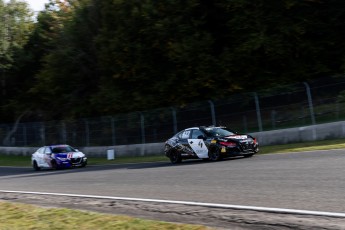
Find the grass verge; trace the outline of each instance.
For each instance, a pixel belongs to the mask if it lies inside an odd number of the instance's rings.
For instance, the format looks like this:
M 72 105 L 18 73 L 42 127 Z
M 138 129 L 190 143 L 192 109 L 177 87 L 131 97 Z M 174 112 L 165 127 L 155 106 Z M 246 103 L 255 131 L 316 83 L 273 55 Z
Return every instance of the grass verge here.
M 146 220 L 127 216 L 122 216 L 98 213 L 86 211 L 81 211 L 62 208 L 45 208 L 32 205 L 6 202 L 0 202 L 0 229 L 22 230 L 47 229 L 55 230 L 56 229 L 81 230 L 95 230 L 100 229 L 105 230 L 109 229 L 114 230 L 130 229 L 137 230 L 155 229 L 164 230 L 202 230 L 211 229 L 204 226 L 199 225 L 179 224 L 157 221 Z

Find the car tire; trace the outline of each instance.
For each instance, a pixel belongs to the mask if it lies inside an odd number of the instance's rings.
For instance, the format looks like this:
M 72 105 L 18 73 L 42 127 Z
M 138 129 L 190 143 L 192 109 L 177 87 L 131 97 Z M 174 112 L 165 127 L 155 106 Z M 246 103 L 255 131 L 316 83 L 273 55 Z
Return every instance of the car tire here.
M 41 169 L 42 168 L 38 167 L 38 165 L 36 161 L 33 162 L 33 167 L 35 171 L 40 171 Z
M 183 162 L 182 161 L 182 159 L 180 154 L 176 151 L 171 151 L 170 154 L 169 158 L 170 158 L 171 163 L 175 164 Z
M 218 161 L 222 159 L 221 155 L 220 150 L 219 148 L 212 148 L 212 150 L 211 148 L 209 152 L 208 156 L 209 154 L 209 159 L 212 161 Z
M 52 170 L 53 168 L 54 170 L 58 169 L 58 166 L 56 161 L 54 160 L 52 160 L 51 163 Z

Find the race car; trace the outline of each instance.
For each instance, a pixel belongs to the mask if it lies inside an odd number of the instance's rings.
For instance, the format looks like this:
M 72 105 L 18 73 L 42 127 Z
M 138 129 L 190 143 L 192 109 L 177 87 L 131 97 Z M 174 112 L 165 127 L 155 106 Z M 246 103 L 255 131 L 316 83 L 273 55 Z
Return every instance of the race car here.
M 85 167 L 87 164 L 87 158 L 85 154 L 74 148 L 68 145 L 62 144 L 64 145 L 56 145 L 44 146 L 40 148 L 34 153 L 32 155 L 31 160 L 33 168 L 37 171 L 43 168 L 50 169 L 59 169 L 75 167 Z
M 216 161 L 220 160 L 223 158 L 237 156 L 250 157 L 259 152 L 259 143 L 253 136 L 246 134 L 238 134 L 225 127 L 213 127 L 215 126 L 208 127 L 203 126 L 199 127 L 195 127 L 182 130 L 166 141 L 164 150 L 165 154 L 173 164 L 178 163 L 185 159 L 200 159 Z

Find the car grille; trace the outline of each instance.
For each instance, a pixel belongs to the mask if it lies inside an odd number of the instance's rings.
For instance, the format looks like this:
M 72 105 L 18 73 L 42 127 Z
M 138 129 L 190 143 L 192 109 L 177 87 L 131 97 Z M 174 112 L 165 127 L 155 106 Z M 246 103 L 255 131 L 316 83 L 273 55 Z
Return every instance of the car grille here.
M 251 143 L 245 142 L 244 142 L 240 143 L 240 144 L 243 151 L 251 151 L 253 148 L 253 144 Z
M 71 158 L 72 165 L 73 164 L 80 164 L 82 162 L 82 158 Z

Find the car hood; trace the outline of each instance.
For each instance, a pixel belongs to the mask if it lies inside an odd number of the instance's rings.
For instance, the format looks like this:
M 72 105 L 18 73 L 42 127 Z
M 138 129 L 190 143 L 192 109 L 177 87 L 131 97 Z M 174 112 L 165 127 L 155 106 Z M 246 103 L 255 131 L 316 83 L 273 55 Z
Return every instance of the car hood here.
M 247 136 L 249 135 L 239 134 L 235 134 L 237 135 L 232 135 L 224 137 L 224 138 L 229 139 L 241 140 L 245 140 L 251 137 Z
M 78 158 L 83 157 L 86 155 L 81 152 L 70 152 L 68 153 L 60 153 L 54 154 L 54 157 L 65 158 Z

